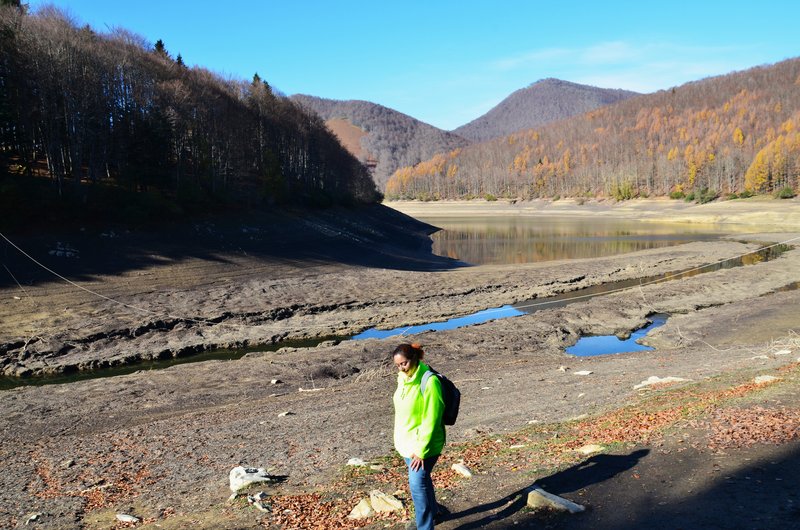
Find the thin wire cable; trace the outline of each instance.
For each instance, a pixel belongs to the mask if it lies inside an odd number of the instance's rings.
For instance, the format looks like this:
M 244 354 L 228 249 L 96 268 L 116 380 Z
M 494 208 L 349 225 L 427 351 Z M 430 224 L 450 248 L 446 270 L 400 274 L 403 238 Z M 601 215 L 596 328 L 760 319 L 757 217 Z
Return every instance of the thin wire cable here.
M 88 293 L 108 301 L 138 312 L 147 313 L 158 316 L 160 314 L 172 319 L 205 324 L 215 324 L 212 321 L 187 317 L 182 317 L 160 313 L 156 311 L 126 303 L 102 294 L 85 287 L 67 278 L 46 266 L 37 260 L 13 242 L 0 231 L 0 237 L 34 263 L 46 271 L 73 286 Z

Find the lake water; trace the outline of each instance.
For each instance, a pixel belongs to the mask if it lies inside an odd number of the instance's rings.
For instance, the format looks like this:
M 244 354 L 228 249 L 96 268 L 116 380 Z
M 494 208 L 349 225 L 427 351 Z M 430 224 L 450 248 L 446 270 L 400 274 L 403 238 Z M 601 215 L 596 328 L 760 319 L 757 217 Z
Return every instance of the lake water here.
M 424 221 L 443 229 L 432 236 L 434 253 L 463 261 L 470 264 L 502 264 L 599 257 L 675 245 L 700 240 L 712 240 L 731 233 L 730 228 L 719 225 L 703 225 L 656 223 L 602 218 L 529 217 L 429 218 L 419 217 Z

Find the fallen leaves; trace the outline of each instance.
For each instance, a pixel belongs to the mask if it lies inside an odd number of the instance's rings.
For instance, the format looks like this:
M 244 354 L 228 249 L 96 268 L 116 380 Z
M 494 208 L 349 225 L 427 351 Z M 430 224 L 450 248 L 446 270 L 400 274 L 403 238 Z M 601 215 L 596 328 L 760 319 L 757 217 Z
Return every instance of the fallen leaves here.
M 376 516 L 359 520 L 348 519 L 347 516 L 360 499 L 358 495 L 338 499 L 324 500 L 320 492 L 304 494 L 271 497 L 270 501 L 273 515 L 264 520 L 264 526 L 269 528 L 275 525 L 284 528 L 318 530 L 349 529 L 360 528 L 375 522 Z M 387 521 L 402 521 L 406 513 L 399 515 L 392 515 L 382 514 L 379 519 Z
M 710 420 L 709 424 L 711 431 L 707 445 L 711 449 L 720 449 L 736 447 L 745 447 L 760 443 L 782 444 L 800 437 L 800 411 L 783 408 L 769 409 L 759 406 L 748 408 L 734 408 L 715 411 Z

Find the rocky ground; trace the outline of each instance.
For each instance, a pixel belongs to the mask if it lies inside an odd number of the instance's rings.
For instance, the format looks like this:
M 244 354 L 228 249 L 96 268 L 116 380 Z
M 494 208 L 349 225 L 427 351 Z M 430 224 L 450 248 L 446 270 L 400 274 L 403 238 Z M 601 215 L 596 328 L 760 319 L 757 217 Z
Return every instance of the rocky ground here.
M 690 528 L 695 504 L 725 491 L 715 473 L 745 485 L 750 467 L 779 499 L 764 495 L 765 517 L 792 510 L 797 472 L 796 446 L 731 446 L 728 459 L 713 460 L 708 451 L 727 451 L 715 437 L 714 422 L 735 424 L 737 406 L 753 417 L 770 417 L 753 406 L 787 411 L 770 425 L 787 424 L 796 435 L 795 363 L 800 355 L 797 333 L 800 274 L 800 250 L 789 250 L 776 259 L 661 283 L 466 328 L 418 335 L 434 367 L 450 375 L 463 391 L 462 411 L 457 425 L 448 430 L 451 459 L 461 456 L 478 471 L 474 481 L 456 480 L 441 464 L 445 503 L 455 513 L 445 528 L 520 525 L 586 528 L 636 527 L 649 509 Z M 46 265 L 111 301 L 48 277 L 5 248 L 6 263 L 16 280 L 3 283 L 0 328 L 4 371 L 10 375 L 33 375 L 136 362 L 211 348 L 355 333 L 372 326 L 397 327 L 442 319 L 607 282 L 683 270 L 743 254 L 767 243 L 800 237 L 788 230 L 599 259 L 506 266 L 465 267 L 426 255 L 424 237 L 430 228 L 376 209 L 369 230 L 357 214 L 341 212 L 292 225 L 288 233 L 261 219 L 196 224 L 177 234 L 86 233 L 14 239 L 34 256 L 49 256 Z M 195 363 L 113 377 L 40 387 L 26 386 L 0 392 L 0 454 L 5 470 L 0 479 L 0 527 L 22 526 L 30 514 L 42 513 L 32 524 L 45 528 L 114 528 L 116 512 L 134 513 L 153 528 L 223 528 L 335 526 L 339 512 L 377 483 L 394 492 L 405 483 L 391 455 L 391 396 L 395 380 L 386 360 L 397 339 L 322 343 L 316 347 L 251 353 L 239 360 Z M 588 480 L 581 461 L 541 444 L 577 416 L 579 426 L 648 400 L 652 391 L 633 388 L 651 376 L 683 378 L 675 391 L 726 392 L 764 373 L 779 374 L 783 381 L 712 401 L 723 405 L 677 414 L 695 424 L 647 420 L 642 427 L 653 435 L 603 439 L 607 459 Z M 673 316 L 647 339 L 656 351 L 587 358 L 568 357 L 562 351 L 583 333 L 626 335 L 659 311 Z M 228 503 L 228 471 L 239 464 L 266 468 L 280 480 L 267 491 L 275 495 L 272 514 L 264 514 L 242 502 Z M 521 510 L 514 494 L 536 480 L 591 508 L 575 518 L 544 517 Z M 349 457 L 383 461 L 384 470 L 362 478 L 344 470 Z M 525 436 L 532 441 L 528 460 L 493 460 Z M 599 438 L 597 427 L 587 435 L 568 435 L 581 442 Z M 540 448 L 561 457 L 536 463 Z M 382 528 L 398 518 L 365 522 Z M 683 474 L 702 484 L 686 489 Z

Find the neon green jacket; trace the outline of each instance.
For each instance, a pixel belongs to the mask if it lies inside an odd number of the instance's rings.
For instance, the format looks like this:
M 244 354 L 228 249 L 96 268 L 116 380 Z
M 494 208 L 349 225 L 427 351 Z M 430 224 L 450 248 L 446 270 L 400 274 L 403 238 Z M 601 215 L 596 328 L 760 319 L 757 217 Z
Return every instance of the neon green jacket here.
M 444 407 L 441 384 L 437 377 L 430 377 L 427 382 L 424 397 L 420 391 L 421 376 L 430 369 L 421 361 L 412 377 L 408 378 L 402 373 L 398 373 L 398 385 L 393 397 L 395 411 L 394 434 L 395 449 L 405 458 L 411 458 L 413 454 L 423 459 L 440 455 L 445 443 L 445 429 L 442 418 Z

